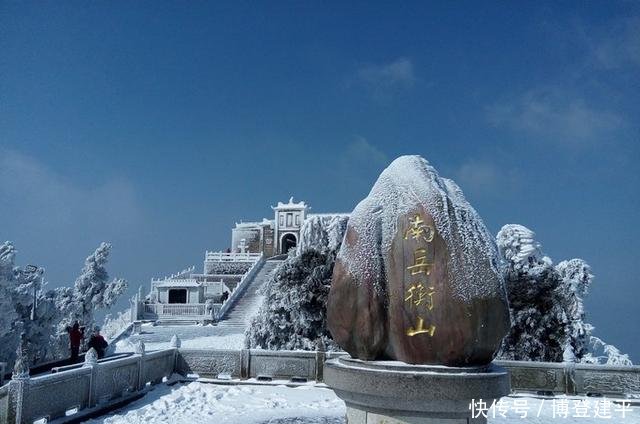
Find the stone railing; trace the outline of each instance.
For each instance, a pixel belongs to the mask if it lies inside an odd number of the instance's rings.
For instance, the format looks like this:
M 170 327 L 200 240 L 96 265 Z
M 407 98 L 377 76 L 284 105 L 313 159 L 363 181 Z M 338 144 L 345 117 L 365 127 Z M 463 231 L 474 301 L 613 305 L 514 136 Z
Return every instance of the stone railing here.
M 300 379 L 310 381 L 323 381 L 323 369 L 325 361 L 346 354 L 342 353 L 315 351 L 273 351 L 257 349 L 227 350 L 195 349 L 188 349 L 182 348 L 179 352 L 176 365 L 176 372 L 183 375 L 195 375 L 206 378 L 219 378 L 217 377 L 244 379 L 250 378 L 287 380 L 292 379 Z
M 235 289 L 217 312 L 216 317 L 216 321 L 222 319 L 229 310 L 243 294 L 247 287 L 265 263 L 265 259 L 262 254 L 258 254 L 258 259 L 242 277 Z
M 323 381 L 323 372 L 326 360 L 346 355 L 344 352 L 240 350 L 183 349 L 176 337 L 169 349 L 146 353 L 139 346 L 137 354 L 103 363 L 88 358 L 83 366 L 33 378 L 18 376 L 0 388 L 0 423 L 31 423 L 41 419 L 45 422 L 64 417 L 76 419 L 105 410 L 144 394 L 148 386 L 158 383 L 175 372 L 187 376 L 225 380 L 254 378 L 258 380 L 288 380 L 292 382 Z M 640 366 L 629 367 L 512 361 L 495 361 L 510 372 L 512 391 L 549 394 L 586 395 L 599 395 L 619 398 L 640 396 Z
M 210 262 L 253 262 L 259 259 L 262 254 L 260 253 L 244 253 L 238 252 L 232 253 L 218 252 L 206 251 L 205 256 L 205 261 Z
M 180 317 L 202 317 L 206 315 L 206 304 L 179 304 L 173 303 L 169 304 L 155 303 L 153 304 L 144 304 L 144 313 L 158 316 L 159 317 L 165 316 Z
M 0 423 L 8 423 L 8 416 L 10 399 L 9 392 L 9 383 L 0 387 Z
M 640 366 L 614 366 L 587 364 L 537 362 L 517 361 L 495 361 L 495 363 L 508 369 L 510 373 L 512 389 L 521 392 L 532 392 L 548 394 L 589 395 L 618 396 L 640 395 Z
M 128 357 L 102 362 L 97 361 L 95 355 L 88 355 L 83 366 L 58 372 L 31 378 L 27 375 L 14 377 L 10 382 L 0 388 L 0 422 L 17 423 L 51 422 L 56 419 L 80 419 L 84 416 L 106 409 L 116 404 L 139 397 L 152 385 L 159 383 L 172 374 L 175 368 L 177 349 L 173 348 L 160 351 L 145 353 L 141 344 L 137 353 Z
M 504 367 L 510 372 L 512 391 L 517 392 L 526 392 L 548 394 L 587 395 L 600 395 L 613 397 L 640 396 L 640 366 L 622 367 L 599 365 L 513 361 L 495 361 L 496 364 Z M 347 354 L 338 352 L 300 351 L 233 350 L 213 350 L 181 349 L 176 371 L 183 374 L 196 374 L 204 377 L 215 378 L 220 374 L 227 374 L 233 378 L 256 378 L 260 377 L 276 379 L 305 378 L 309 380 L 322 381 L 325 360 Z

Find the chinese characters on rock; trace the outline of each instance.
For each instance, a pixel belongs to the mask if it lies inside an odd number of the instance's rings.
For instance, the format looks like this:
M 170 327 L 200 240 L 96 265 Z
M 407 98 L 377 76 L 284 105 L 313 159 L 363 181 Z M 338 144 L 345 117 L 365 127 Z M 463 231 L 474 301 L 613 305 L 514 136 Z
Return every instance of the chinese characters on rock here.
M 406 267 L 410 280 L 405 282 L 405 291 L 404 300 L 405 308 L 409 308 L 417 314 L 417 320 L 415 324 L 406 329 L 406 335 L 411 337 L 421 334 L 428 334 L 432 338 L 437 328 L 433 322 L 425 323 L 425 319 L 429 319 L 429 313 L 435 306 L 434 297 L 436 293 L 434 287 L 429 284 L 429 278 L 433 264 L 433 247 L 432 243 L 435 233 L 434 228 L 426 224 L 420 215 L 416 214 L 414 218 L 409 220 L 409 226 L 405 232 L 404 238 L 413 250 L 413 265 Z

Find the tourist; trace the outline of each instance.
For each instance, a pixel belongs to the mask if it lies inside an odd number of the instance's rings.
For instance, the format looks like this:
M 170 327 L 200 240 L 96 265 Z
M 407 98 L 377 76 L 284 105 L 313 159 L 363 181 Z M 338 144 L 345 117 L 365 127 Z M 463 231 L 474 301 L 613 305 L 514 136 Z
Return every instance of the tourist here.
M 88 345 L 89 349 L 93 348 L 97 353 L 98 358 L 100 359 L 104 357 L 108 344 L 104 338 L 100 333 L 100 328 L 96 326 L 93 333 L 90 338 Z
M 71 362 L 73 363 L 77 361 L 79 353 L 81 343 L 84 337 L 84 327 L 80 327 L 78 321 L 75 321 L 72 327 L 67 327 L 66 329 L 69 334 L 69 338 L 71 354 Z
M 221 297 L 221 303 L 223 303 L 228 299 L 229 295 L 230 294 L 227 291 L 223 292 L 223 293 Z

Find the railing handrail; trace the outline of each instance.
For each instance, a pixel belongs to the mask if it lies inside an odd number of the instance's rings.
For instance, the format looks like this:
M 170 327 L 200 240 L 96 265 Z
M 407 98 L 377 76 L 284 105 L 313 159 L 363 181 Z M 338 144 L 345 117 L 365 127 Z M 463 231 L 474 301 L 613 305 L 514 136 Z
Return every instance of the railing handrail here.
M 0 389 L 0 396 L 6 397 L 0 404 L 0 421 L 10 423 L 34 422 L 43 419 L 47 422 L 63 419 L 83 420 L 95 412 L 107 410 L 116 404 L 135 399 L 140 394 L 148 391 L 150 385 L 161 383 L 165 378 L 169 378 L 175 369 L 178 351 L 175 347 L 156 352 L 144 352 L 122 355 L 109 361 L 85 362 L 77 364 L 72 368 L 61 369 L 57 373 L 35 376 L 26 376 L 11 380 Z M 51 403 L 44 400 L 55 394 L 56 401 Z M 96 378 L 100 375 L 107 378 Z
M 242 277 L 240 281 L 235 288 L 229 297 L 222 306 L 218 312 L 216 316 L 216 320 L 218 321 L 224 317 L 224 316 L 243 293 L 246 288 L 247 282 L 248 281 L 253 279 L 258 270 L 265 263 L 265 259 L 263 254 L 259 254 L 259 258 Z
M 228 372 L 232 377 L 241 379 L 254 378 L 266 370 L 272 378 L 287 378 L 300 377 L 323 382 L 323 372 L 326 361 L 348 354 L 344 352 L 304 351 L 272 351 L 256 349 L 219 349 L 169 348 L 151 353 L 141 352 L 128 357 L 92 364 L 85 363 L 79 368 L 62 370 L 58 373 L 45 376 L 14 379 L 0 389 L 0 396 L 5 398 L 0 404 L 0 416 L 7 417 L 6 422 L 31 422 L 45 416 L 55 419 L 63 417 L 66 408 L 77 410 L 74 418 L 79 419 L 89 413 L 96 413 L 96 408 L 103 410 L 147 390 L 147 382 L 157 383 L 174 372 L 184 375 L 188 373 L 215 377 L 222 371 Z M 515 361 L 493 361 L 497 365 L 503 366 L 510 372 L 513 391 L 555 393 L 569 396 L 580 395 L 600 395 L 624 398 L 640 394 L 640 385 L 636 377 L 640 375 L 640 366 L 623 367 L 592 364 L 555 363 Z M 53 383 L 63 387 L 77 386 L 78 390 L 62 390 L 58 402 L 41 402 Z M 120 382 L 123 375 L 133 387 L 123 390 L 121 386 L 113 387 L 112 382 Z M 93 396 L 97 393 L 104 393 L 112 397 L 104 403 Z M 111 378 L 96 378 L 98 372 Z
M 169 281 L 172 282 L 196 282 L 198 281 L 194 278 L 176 278 L 165 277 L 161 278 L 152 278 L 152 283 Z
M 258 260 L 262 255 L 261 253 L 237 252 L 221 252 L 205 251 L 205 262 L 248 262 Z

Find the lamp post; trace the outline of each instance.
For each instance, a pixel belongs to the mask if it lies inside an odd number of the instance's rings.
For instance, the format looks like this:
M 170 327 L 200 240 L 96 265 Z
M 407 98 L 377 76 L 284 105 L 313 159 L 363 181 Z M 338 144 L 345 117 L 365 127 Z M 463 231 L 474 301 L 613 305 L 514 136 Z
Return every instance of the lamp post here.
M 36 319 L 37 297 L 37 292 L 38 286 L 34 281 L 33 288 L 33 297 L 31 314 L 30 319 L 35 322 Z M 34 274 L 38 274 L 38 278 L 42 279 L 42 275 L 45 269 L 30 264 L 25 267 L 25 273 L 30 275 Z

